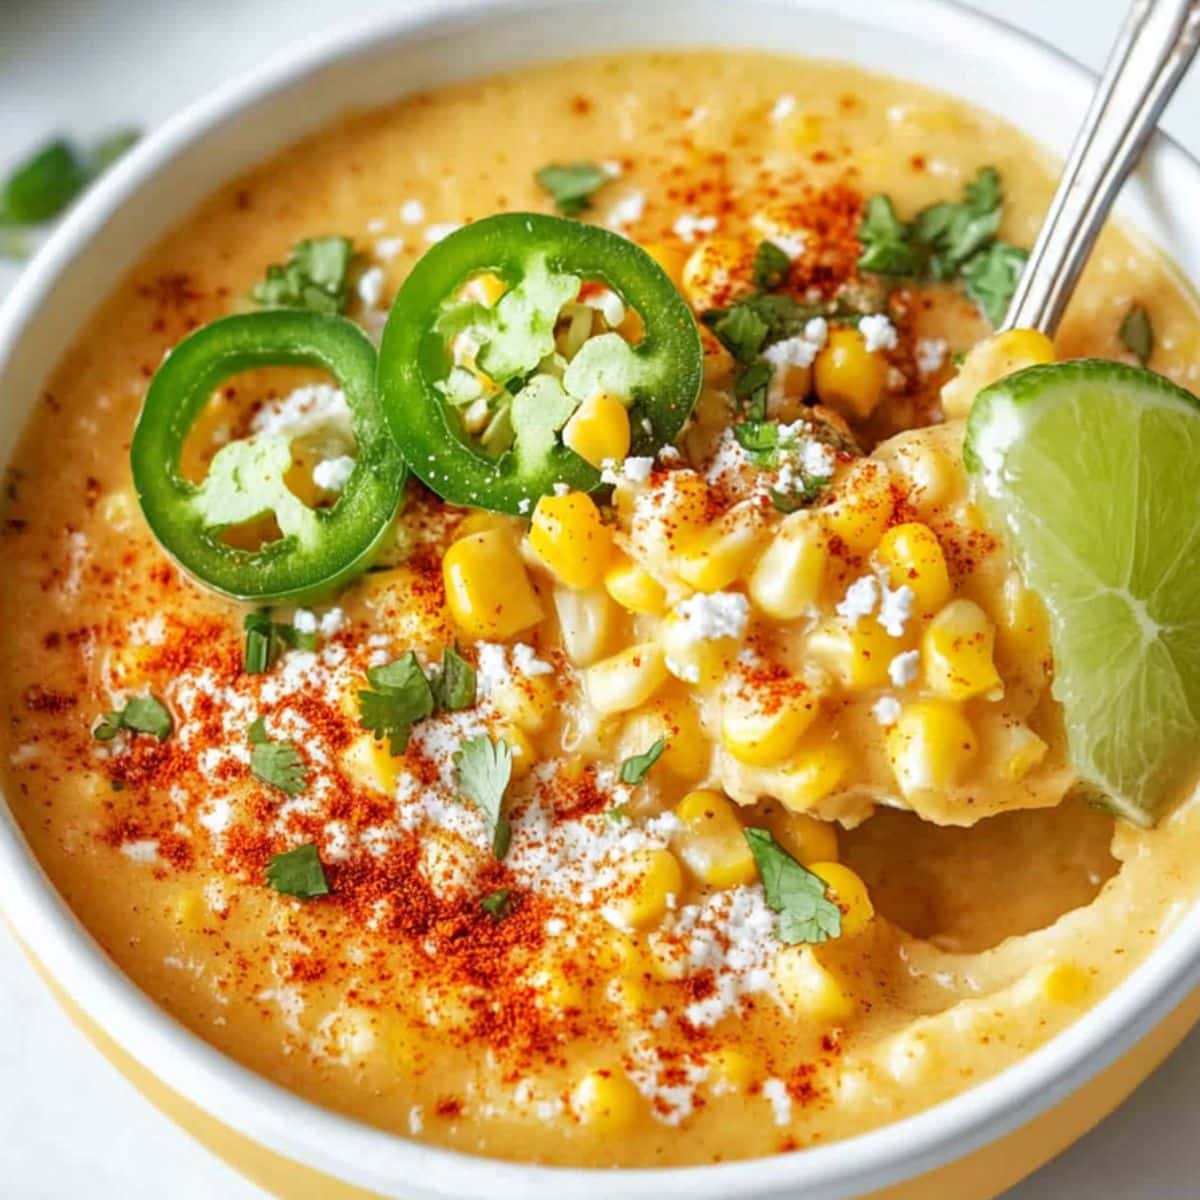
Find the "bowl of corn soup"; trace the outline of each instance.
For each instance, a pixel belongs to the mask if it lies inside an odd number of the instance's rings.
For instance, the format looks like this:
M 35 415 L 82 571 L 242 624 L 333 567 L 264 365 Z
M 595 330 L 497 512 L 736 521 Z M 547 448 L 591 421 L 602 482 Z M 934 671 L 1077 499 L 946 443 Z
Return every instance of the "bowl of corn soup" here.
M 1197 558 L 1193 488 L 1200 244 L 1183 213 L 1197 166 L 1165 139 L 1152 146 L 1055 336 L 999 328 L 1091 84 L 1085 72 L 1009 30 L 935 3 L 564 3 L 559 0 L 388 19 L 285 57 L 168 125 L 81 200 L 0 314 L 2 524 L 0 901 L 16 932 L 86 1027 L 200 1136 L 278 1194 L 414 1196 L 886 1196 L 995 1196 L 1114 1108 L 1197 1017 L 1196 621 L 1181 582 Z

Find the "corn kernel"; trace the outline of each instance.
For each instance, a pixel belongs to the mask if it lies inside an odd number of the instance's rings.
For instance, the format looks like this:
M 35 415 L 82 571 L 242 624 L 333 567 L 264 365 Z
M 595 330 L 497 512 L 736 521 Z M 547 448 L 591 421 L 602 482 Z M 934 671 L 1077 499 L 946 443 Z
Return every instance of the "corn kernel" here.
M 443 556 L 443 573 L 447 605 L 456 624 L 470 637 L 507 639 L 539 622 L 544 615 L 541 602 L 532 586 L 515 542 L 504 530 L 490 530 L 455 540 Z
M 882 463 L 860 458 L 836 481 L 833 500 L 821 509 L 820 514 L 830 535 L 837 538 L 853 553 L 864 554 L 877 544 L 889 524 L 894 508 L 890 472 Z
M 503 279 L 493 272 L 484 271 L 472 276 L 459 292 L 460 299 L 472 301 L 488 307 L 494 306 L 507 290 L 507 285 Z
M 1050 658 L 1049 626 L 1046 611 L 1039 597 L 1026 586 L 1018 574 L 1014 572 L 1008 576 L 999 592 L 999 601 L 993 614 L 997 617 L 997 637 L 1003 651 L 1014 661 L 1029 669 L 1035 664 L 1042 664 Z
M 356 738 L 342 756 L 342 766 L 351 777 L 363 786 L 391 795 L 395 793 L 397 782 L 397 760 L 390 754 L 386 739 L 380 741 L 368 733 Z
M 585 999 L 583 987 L 573 973 L 567 973 L 560 962 L 548 962 L 537 968 L 530 977 L 530 986 L 535 990 L 535 1003 L 542 1009 L 560 1013 L 581 1010 Z
M 855 1002 L 841 982 L 831 971 L 819 962 L 810 945 L 792 945 L 783 947 L 776 955 L 772 968 L 772 973 L 780 998 L 793 1013 L 822 1023 L 835 1024 L 845 1021 L 855 1011 Z
M 936 535 L 928 526 L 917 522 L 907 522 L 887 529 L 876 551 L 877 558 L 888 573 L 890 587 L 909 586 L 914 593 L 917 613 L 932 614 L 948 602 L 951 596 L 951 587 L 945 559 Z
M 787 764 L 772 774 L 771 792 L 785 807 L 794 812 L 802 813 L 813 807 L 828 796 L 838 787 L 849 772 L 852 765 L 849 754 L 839 743 L 830 741 L 822 745 L 803 749 Z
M 618 974 L 611 979 L 606 990 L 606 995 L 609 1001 L 629 1013 L 642 1012 L 651 1007 L 654 1001 L 654 995 L 645 974 Z
M 841 618 L 829 618 L 819 624 L 809 636 L 806 649 L 809 656 L 824 667 L 849 691 L 870 690 L 889 686 L 889 664 L 902 648 L 902 643 L 892 638 L 873 615 L 858 619 L 852 626 Z
M 196 932 L 205 926 L 208 914 L 208 906 L 201 892 L 193 888 L 189 888 L 182 891 L 176 898 L 173 905 L 173 913 L 176 924 L 190 932 Z
M 653 643 L 639 643 L 592 665 L 584 674 L 585 686 L 591 705 L 604 715 L 633 710 L 648 701 L 668 678 L 662 649 Z
M 494 530 L 503 531 L 515 537 L 517 533 L 518 525 L 512 517 L 480 509 L 469 512 L 455 529 L 455 540 L 474 534 Z
M 992 769 L 999 778 L 1010 783 L 1017 783 L 1042 762 L 1048 751 L 1048 744 L 1025 724 L 1005 719 L 989 738 L 988 756 L 992 764 Z
M 665 771 L 682 781 L 690 783 L 707 775 L 711 761 L 711 745 L 701 726 L 696 707 L 688 697 L 659 696 L 625 720 L 619 744 L 622 758 L 643 753 L 661 739 L 665 744 L 665 748 L 655 767 L 655 771 Z
M 753 557 L 761 539 L 762 529 L 749 506 L 737 506 L 721 516 L 715 523 L 685 545 L 672 564 L 677 574 L 691 587 L 702 592 L 722 591 L 741 576 Z
M 572 1111 L 581 1123 L 603 1133 L 613 1133 L 629 1129 L 635 1124 L 642 1110 L 642 1099 L 636 1088 L 619 1069 L 591 1071 L 583 1077 L 572 1091 L 570 1101 Z
M 566 586 L 579 589 L 591 587 L 599 583 L 612 552 L 612 532 L 602 521 L 594 502 L 583 492 L 571 492 L 562 496 L 542 496 L 535 508 L 528 537 L 531 548 L 540 561 Z
M 776 620 L 792 620 L 803 616 L 817 606 L 828 559 L 828 535 L 821 519 L 814 513 L 796 513 L 786 517 L 752 572 L 748 587 L 750 598 L 759 610 Z
M 556 694 L 552 676 L 544 675 L 533 676 L 509 674 L 494 684 L 489 693 L 489 699 L 500 715 L 513 725 L 530 734 L 536 733 L 543 729 L 549 717 L 556 707 Z
M 1001 688 L 1001 680 L 994 663 L 994 628 L 984 611 L 972 601 L 960 598 L 944 606 L 927 628 L 922 640 L 922 660 L 925 682 L 930 690 L 949 699 L 962 700 Z
M 1022 982 L 1021 990 L 1031 997 L 1040 997 L 1055 1004 L 1079 1006 L 1085 1002 L 1092 988 L 1091 978 L 1087 971 L 1069 960 L 1054 960 L 1033 969 Z
M 795 750 L 800 739 L 812 724 L 819 711 L 819 698 L 796 679 L 787 679 L 766 681 L 758 687 L 741 679 L 726 696 L 722 709 L 722 743 L 727 751 L 742 763 L 755 766 L 769 766 L 780 762 Z
M 841 863 L 817 861 L 807 864 L 810 871 L 826 883 L 828 896 L 842 911 L 841 936 L 850 937 L 862 931 L 872 919 L 875 911 L 866 886 L 857 874 Z
M 604 587 L 615 602 L 632 613 L 656 615 L 661 613 L 665 607 L 666 593 L 662 585 L 636 561 L 618 552 L 606 571 L 603 579 Z
M 976 756 L 978 745 L 973 729 L 956 705 L 940 700 L 922 700 L 905 705 L 896 723 L 887 730 L 886 747 L 893 772 L 903 795 L 908 797 L 926 790 L 944 790 L 955 786 Z
M 130 688 L 144 681 L 149 662 L 157 655 L 161 654 L 161 648 L 146 644 L 136 644 L 128 642 L 123 645 L 109 650 L 105 656 L 105 671 L 110 685 L 115 689 Z
M 757 875 L 753 856 L 731 803 L 721 792 L 698 790 L 690 793 L 676 806 L 675 814 L 686 828 L 679 853 L 688 868 L 701 882 L 717 888 L 726 888 L 753 883 Z
M 553 598 L 563 649 L 574 666 L 588 667 L 604 655 L 618 632 L 619 613 L 606 592 L 599 588 L 573 589 L 555 588 Z
M 389 569 L 376 571 L 363 577 L 356 585 L 357 595 L 378 626 L 387 629 L 399 644 L 429 655 L 438 654 L 443 646 L 454 641 L 456 635 L 450 604 L 438 605 L 429 594 L 428 582 L 411 566 L 403 565 Z M 466 580 L 472 587 L 471 596 L 477 595 L 478 573 L 473 569 L 466 573 Z M 513 551 L 512 559 L 518 562 L 515 539 L 505 533 L 498 532 L 494 535 L 504 538 Z M 474 557 L 477 552 L 473 551 L 466 558 Z
M 738 643 L 733 637 L 711 638 L 696 638 L 681 616 L 672 610 L 661 624 L 659 633 L 666 659 L 666 665 L 671 674 L 686 683 L 712 686 L 720 681 L 737 653 Z
M 510 749 L 512 757 L 512 779 L 521 779 L 527 776 L 537 761 L 537 754 L 529 735 L 517 725 L 506 725 L 497 731 L 497 738 L 506 742 Z
M 676 898 L 682 894 L 683 880 L 680 863 L 668 849 L 652 849 L 632 852 L 620 865 L 620 881 L 616 886 L 615 893 L 604 908 L 604 914 L 621 927 L 644 929 L 658 924 Z
M 943 410 L 948 418 L 966 417 L 979 390 L 1020 368 L 1055 361 L 1054 345 L 1047 336 L 1033 329 L 1014 329 L 997 334 L 978 343 L 971 349 L 956 375 L 943 386 L 941 393 Z
M 822 402 L 852 420 L 863 420 L 873 412 L 882 397 L 887 377 L 887 363 L 882 355 L 868 350 L 863 336 L 857 329 L 842 327 L 830 331 L 826 344 L 817 355 L 813 369 L 814 387 Z
M 682 288 L 683 269 L 691 254 L 688 250 L 673 242 L 656 242 L 644 245 L 642 249 L 661 267 L 677 288 Z
M 580 404 L 565 425 L 562 436 L 563 443 L 598 470 L 608 460 L 621 461 L 629 454 L 631 434 L 628 411 L 620 398 L 605 392 L 598 392 Z
M 696 311 L 704 311 L 719 306 L 753 290 L 753 266 L 756 248 L 754 243 L 745 240 L 719 236 L 709 238 L 693 251 L 684 265 L 681 276 L 681 288 L 689 302 Z
M 708 1070 L 707 1080 L 714 1094 L 744 1091 L 751 1083 L 758 1072 L 757 1064 L 745 1051 L 733 1046 L 726 1046 L 705 1052 L 704 1062 Z
M 774 836 L 792 856 L 805 865 L 815 862 L 835 863 L 839 854 L 836 828 L 832 823 L 820 820 L 802 812 L 784 812 L 773 824 Z

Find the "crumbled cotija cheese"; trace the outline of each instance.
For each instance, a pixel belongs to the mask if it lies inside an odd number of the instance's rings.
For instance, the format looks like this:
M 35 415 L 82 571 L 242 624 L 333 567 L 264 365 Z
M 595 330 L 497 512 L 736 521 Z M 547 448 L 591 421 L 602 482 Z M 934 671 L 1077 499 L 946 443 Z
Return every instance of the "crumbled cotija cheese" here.
M 864 340 L 866 348 L 870 352 L 895 349 L 898 343 L 897 331 L 888 317 L 883 314 L 872 314 L 863 317 L 859 323 L 859 330 Z
M 727 592 L 698 593 L 679 603 L 674 610 L 685 636 L 691 642 L 724 638 L 743 638 L 749 619 L 750 606 L 747 597 L 739 593 Z

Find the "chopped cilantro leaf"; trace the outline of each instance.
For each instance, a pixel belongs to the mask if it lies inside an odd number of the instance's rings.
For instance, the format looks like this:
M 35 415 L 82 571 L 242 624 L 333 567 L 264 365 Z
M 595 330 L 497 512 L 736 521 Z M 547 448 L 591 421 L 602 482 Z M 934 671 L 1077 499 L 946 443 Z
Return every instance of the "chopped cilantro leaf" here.
M 752 278 L 755 287 L 761 291 L 769 291 L 779 286 L 784 281 L 791 265 L 791 261 L 786 252 L 773 242 L 765 240 L 758 244 L 752 266 Z
M 769 496 L 773 506 L 779 512 L 788 514 L 810 506 L 817 500 L 822 489 L 831 482 L 831 476 L 812 476 L 803 480 L 799 487 L 788 490 L 770 489 Z
M 558 212 L 565 216 L 575 216 L 590 207 L 592 195 L 609 180 L 610 176 L 601 166 L 591 162 L 582 161 L 568 164 L 550 164 L 535 172 L 535 180 L 553 199 Z
M 749 303 L 743 302 L 722 310 L 712 310 L 704 315 L 714 334 L 739 363 L 750 363 L 755 359 L 762 348 L 769 329 L 767 322 L 759 315 Z
M 801 942 L 818 943 L 841 934 L 841 910 L 828 898 L 824 881 L 803 866 L 776 842 L 769 830 L 750 827 L 743 831 L 757 865 L 768 907 L 780 914 L 777 931 L 780 940 L 790 944 Z
M 803 303 L 788 295 L 760 293 L 743 298 L 725 308 L 712 309 L 701 314 L 701 320 L 740 363 L 751 363 L 766 346 L 803 333 L 808 322 L 817 316 L 854 324 L 863 315 L 843 301 L 813 304 Z
M 751 364 L 741 371 L 734 383 L 734 394 L 746 419 L 753 421 L 762 421 L 766 418 L 769 386 L 774 373 L 774 366 L 762 359 Z
M 502 859 L 506 854 L 511 836 L 511 830 L 508 819 L 503 812 L 504 795 L 511 778 L 512 768 L 512 752 L 507 742 L 500 740 L 493 743 L 489 737 L 481 734 L 464 740 L 454 755 L 458 784 L 461 791 L 483 814 L 492 838 L 493 851 L 497 859 Z
M 776 421 L 747 420 L 736 424 L 732 427 L 734 438 L 746 453 L 752 464 L 758 467 L 768 467 L 773 465 L 780 442 L 780 426 Z
M 510 904 L 510 890 L 506 888 L 501 888 L 482 898 L 480 904 L 482 908 L 498 921 L 506 915 Z
M 912 243 L 908 226 L 898 218 L 890 198 L 885 195 L 875 195 L 868 200 L 858 233 L 863 249 L 857 264 L 860 270 L 889 275 L 917 275 L 920 263 Z
M 981 308 L 993 326 L 999 326 L 1003 321 L 1028 256 L 1028 251 L 997 239 L 969 260 L 961 270 L 967 293 Z
M 471 707 L 476 702 L 477 680 L 475 669 L 452 647 L 444 647 L 440 668 L 430 681 L 436 708 L 440 711 L 457 711 Z
M 1125 348 L 1135 355 L 1140 365 L 1145 366 L 1152 355 L 1154 344 L 1153 330 L 1147 310 L 1139 304 L 1130 309 L 1122 321 L 1119 330 L 1120 339 Z
M 345 310 L 348 298 L 348 275 L 353 254 L 351 238 L 337 236 L 302 240 L 293 247 L 285 265 L 269 265 L 264 280 L 252 289 L 252 298 L 263 307 L 294 308 L 323 313 L 340 313 Z
M 302 899 L 311 899 L 329 894 L 330 888 L 315 844 L 309 843 L 290 851 L 272 856 L 266 871 L 266 882 L 278 892 Z
M 624 805 L 617 805 L 609 808 L 604 811 L 604 815 L 606 819 L 614 823 L 631 820 L 630 814 Z
M 288 742 L 271 740 L 266 730 L 264 719 L 260 717 L 248 729 L 248 739 L 251 744 L 250 768 L 252 776 L 292 797 L 302 794 L 308 782 L 308 772 L 296 747 Z
M 393 662 L 368 669 L 367 676 L 373 690 L 358 692 L 360 715 L 363 725 L 379 739 L 388 737 L 390 752 L 395 755 L 402 754 L 407 747 L 412 725 L 432 714 L 435 708 L 434 693 L 414 653 L 410 652 Z
M 636 785 L 642 783 L 650 770 L 666 750 L 667 744 L 664 739 L 659 738 L 644 753 L 626 758 L 621 764 L 619 773 L 620 781 L 627 784 Z
M 162 742 L 169 737 L 173 729 L 173 720 L 169 710 L 151 694 L 130 699 L 123 709 L 110 711 L 104 715 L 93 729 L 93 737 L 99 741 L 110 741 L 122 730 L 150 734 Z
M 276 622 L 271 619 L 270 610 L 263 608 L 246 615 L 243 625 L 246 636 L 244 646 L 243 669 L 246 674 L 265 673 L 276 660 L 284 647 L 301 650 L 312 651 L 317 648 L 317 635 L 312 632 L 301 632 L 292 624 Z

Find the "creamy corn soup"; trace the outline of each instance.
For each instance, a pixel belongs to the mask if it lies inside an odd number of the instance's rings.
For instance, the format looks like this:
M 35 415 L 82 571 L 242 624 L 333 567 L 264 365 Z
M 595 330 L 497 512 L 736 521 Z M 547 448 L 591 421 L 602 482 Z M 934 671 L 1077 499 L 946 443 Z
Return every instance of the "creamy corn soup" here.
M 0 652 L 5 792 L 38 859 L 93 935 L 144 991 L 202 1038 L 300 1095 L 401 1135 L 501 1158 L 595 1165 L 702 1163 L 808 1147 L 879 1126 L 971 1087 L 1056 1035 L 1143 959 L 1194 896 L 1200 832 L 1192 805 L 1143 830 L 1088 805 L 1066 755 L 1044 610 L 974 501 L 959 458 L 964 414 L 979 378 L 941 392 L 1002 301 L 1012 247 L 1029 247 L 1052 188 L 1053 163 L 1014 128 L 943 96 L 843 66 L 752 54 L 646 53 L 527 68 L 351 116 L 217 192 L 140 262 L 63 355 L 9 467 L 3 524 Z M 144 519 L 130 476 L 130 439 L 150 379 L 185 334 L 260 302 L 344 313 L 377 343 L 395 294 L 420 258 L 498 211 L 554 212 L 644 246 L 697 319 L 675 324 L 660 386 L 679 387 L 694 340 L 699 401 L 673 445 L 619 385 L 642 338 L 657 345 L 659 317 L 595 278 L 574 279 L 542 326 L 538 387 L 563 411 L 543 437 L 604 477 L 599 489 L 561 483 L 498 511 L 445 501 L 415 479 L 369 570 L 301 603 L 240 604 L 197 583 L 162 550 Z M 287 486 L 302 509 L 331 508 L 359 477 L 345 388 L 325 371 L 280 364 L 223 378 L 188 429 L 180 471 L 197 485 L 235 444 L 288 445 Z M 1053 346 L 1030 332 L 1001 338 L 990 373 L 1056 356 L 1131 357 L 1119 329 L 1134 306 L 1153 322 L 1153 367 L 1187 386 L 1197 372 L 1197 308 L 1167 263 L 1109 229 Z M 528 383 L 500 372 L 509 281 L 483 259 L 453 307 L 450 374 L 428 393 L 481 442 L 532 438 Z M 938 270 L 880 271 L 897 247 L 881 195 L 901 220 L 942 201 L 975 225 Z M 252 550 L 287 531 L 250 507 L 225 519 L 225 544 Z M 323 273 L 309 239 L 354 252 Z

